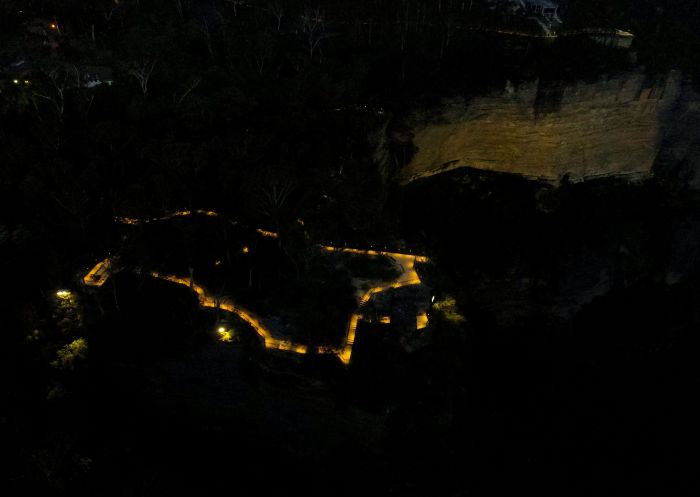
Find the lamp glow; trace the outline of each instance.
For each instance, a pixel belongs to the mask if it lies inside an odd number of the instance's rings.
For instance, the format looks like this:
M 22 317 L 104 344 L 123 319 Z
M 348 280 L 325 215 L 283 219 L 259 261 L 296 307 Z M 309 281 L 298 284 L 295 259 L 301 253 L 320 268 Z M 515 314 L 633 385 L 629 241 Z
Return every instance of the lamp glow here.
M 225 329 L 227 328 L 224 327 L 218 327 L 217 332 L 219 337 L 219 341 L 227 343 L 232 341 L 233 337 L 232 332 Z

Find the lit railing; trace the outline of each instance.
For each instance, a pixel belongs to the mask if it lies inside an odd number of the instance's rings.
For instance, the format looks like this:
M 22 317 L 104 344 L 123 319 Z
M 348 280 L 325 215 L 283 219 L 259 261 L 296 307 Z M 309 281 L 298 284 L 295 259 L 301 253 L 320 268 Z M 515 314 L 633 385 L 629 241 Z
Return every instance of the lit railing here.
M 194 210 L 196 211 L 184 210 L 176 211 L 165 216 L 141 219 L 140 218 L 116 217 L 115 220 L 120 223 L 130 225 L 136 225 L 147 224 L 153 222 L 163 221 L 179 217 L 187 217 L 196 214 L 212 217 L 217 217 L 218 213 L 214 211 L 201 209 Z
M 266 348 L 295 352 L 301 354 L 306 354 L 308 350 L 307 346 L 302 344 L 298 344 L 291 341 L 273 337 L 271 333 L 253 313 L 234 304 L 231 300 L 224 297 L 216 298 L 208 295 L 205 289 L 188 278 L 180 277 L 173 275 L 168 275 L 155 272 L 150 272 L 152 277 L 189 287 L 197 294 L 201 306 L 207 308 L 219 308 L 223 310 L 237 315 L 251 326 L 254 330 L 263 340 Z
M 109 277 L 111 273 L 113 265 L 112 259 L 107 258 L 99 262 L 83 277 L 84 284 L 88 286 L 98 287 L 102 286 Z
M 423 329 L 427 327 L 428 323 L 428 317 L 426 312 L 422 312 L 422 313 L 418 315 L 416 319 L 417 329 Z
M 400 253 L 369 249 L 361 249 L 353 248 L 337 247 L 326 245 L 321 245 L 321 249 L 331 252 L 338 252 L 372 256 L 386 256 L 394 258 L 414 258 L 416 262 L 426 263 L 430 260 L 425 256 L 418 256 L 410 254 Z
M 117 216 L 115 219 L 118 223 L 129 225 L 138 225 L 167 220 L 179 217 L 187 217 L 196 214 L 211 217 L 219 217 L 218 212 L 210 210 L 198 209 L 196 210 L 180 210 L 164 216 L 143 219 Z M 414 257 L 415 261 L 423 263 L 430 262 L 428 258 L 424 256 L 401 253 L 370 249 L 364 249 L 341 247 L 337 247 L 330 245 L 320 245 L 321 249 L 331 252 L 340 252 L 372 256 L 382 255 L 394 258 Z M 256 228 L 255 231 L 263 237 L 275 238 L 279 238 L 279 233 L 272 231 Z M 303 226 L 304 224 L 303 220 L 299 219 L 296 221 Z
M 404 271 L 398 280 L 378 286 L 373 287 L 368 290 L 360 297 L 359 302 L 360 306 L 366 305 L 373 296 L 384 291 L 411 285 L 416 285 L 421 283 L 420 277 L 415 270 L 415 262 L 427 262 L 429 258 L 422 256 L 415 256 L 407 254 L 402 254 L 376 251 L 372 250 L 350 249 L 337 249 L 340 251 L 369 255 L 386 255 L 393 258 L 402 265 Z M 363 317 L 358 311 L 352 314 L 348 324 L 344 342 L 341 352 L 337 354 L 340 360 L 345 364 L 349 364 L 351 359 L 353 346 L 355 341 L 357 325 Z M 380 322 L 390 322 L 390 318 L 380 318 Z M 334 248 L 325 246 L 324 249 L 329 250 L 334 250 Z
M 308 346 L 283 339 L 275 338 L 256 316 L 250 312 L 237 306 L 227 298 L 215 298 L 207 294 L 204 288 L 194 283 L 191 279 L 151 271 L 152 277 L 189 287 L 197 294 L 201 307 L 218 308 L 235 314 L 248 323 L 263 340 L 266 348 L 305 354 L 308 352 Z M 422 283 L 415 269 L 415 262 L 424 263 L 429 261 L 428 257 L 416 255 L 368 249 L 361 249 L 320 245 L 322 249 L 329 252 L 337 252 L 371 256 L 388 256 L 397 261 L 403 268 L 403 272 L 397 280 L 386 284 L 370 288 L 359 299 L 360 306 L 367 304 L 373 295 L 388 290 Z M 344 364 L 349 364 L 356 335 L 356 331 L 359 321 L 364 318 L 358 311 L 350 316 L 343 343 L 340 347 L 320 346 L 316 348 L 316 353 L 336 355 Z M 110 257 L 96 264 L 84 277 L 83 281 L 87 286 L 101 287 L 114 270 L 114 262 Z M 122 217 L 115 218 L 117 222 L 129 225 L 138 225 L 180 217 L 190 216 L 194 213 L 211 217 L 218 217 L 218 212 L 199 209 L 194 211 L 188 210 L 181 210 L 162 217 L 145 219 Z M 417 315 L 417 325 L 419 329 L 427 327 L 427 314 Z M 257 233 L 264 237 L 279 238 L 277 233 L 256 228 Z M 389 323 L 390 319 L 387 315 L 378 320 L 383 323 Z M 247 253 L 246 246 L 243 253 Z
M 275 232 L 268 231 L 260 229 L 256 229 L 256 232 L 265 237 L 275 238 L 279 238 L 279 234 Z

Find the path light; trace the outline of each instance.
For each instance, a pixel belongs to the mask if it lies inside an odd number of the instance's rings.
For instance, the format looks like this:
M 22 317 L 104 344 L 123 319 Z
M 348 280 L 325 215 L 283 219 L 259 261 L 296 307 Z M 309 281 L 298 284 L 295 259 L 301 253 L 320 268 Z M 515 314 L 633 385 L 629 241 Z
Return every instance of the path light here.
M 19 84 L 19 80 L 15 79 L 13 81 L 14 84 Z
M 305 354 L 309 352 L 308 346 L 273 337 L 270 330 L 265 327 L 257 316 L 236 305 L 231 301 L 223 297 L 215 298 L 207 294 L 204 288 L 196 284 L 189 278 L 151 272 L 150 276 L 188 287 L 196 293 L 201 306 L 207 308 L 215 308 L 235 314 L 251 326 L 258 336 L 264 339 L 265 347 L 279 350 L 290 351 L 300 354 Z M 359 299 L 360 306 L 367 304 L 373 295 L 387 290 L 421 283 L 420 277 L 415 271 L 414 264 L 428 262 L 429 258 L 425 256 L 418 256 L 405 253 L 394 253 L 375 249 L 379 245 L 373 245 L 371 250 L 350 248 L 344 242 L 343 246 L 320 245 L 321 250 L 332 252 L 369 255 L 367 256 L 385 255 L 403 261 L 404 272 L 399 280 L 369 289 Z M 319 353 L 336 355 L 345 365 L 350 363 L 358 322 L 363 318 L 362 314 L 356 312 L 351 315 L 346 331 L 344 343 L 337 347 L 322 346 L 316 349 Z M 98 263 L 82 279 L 87 286 L 99 287 L 107 280 L 113 270 L 117 271 L 116 260 L 108 258 Z M 163 217 L 143 220 L 119 217 L 115 218 L 117 222 L 136 225 L 153 221 L 169 219 L 173 217 L 191 215 L 193 211 L 179 211 Z M 221 342 L 232 342 L 235 332 L 222 326 L 214 328 Z M 280 238 L 278 233 L 259 229 L 255 231 L 263 237 Z M 216 217 L 216 212 L 198 210 L 197 213 Z M 67 297 L 71 294 L 66 290 L 56 294 L 60 297 Z M 248 246 L 241 246 L 242 253 L 247 254 L 251 251 Z M 388 316 L 380 318 L 383 322 L 392 319 Z M 427 315 L 422 320 L 427 321 Z M 216 259 L 215 264 L 221 262 Z M 417 326 L 424 324 L 417 322 Z M 435 301 L 434 295 L 431 302 Z
M 224 342 L 231 342 L 232 340 L 232 332 L 227 330 L 225 327 L 220 327 L 216 330 L 219 336 L 219 341 Z
M 279 236 L 279 234 L 275 232 L 268 231 L 260 229 L 256 229 L 257 232 L 261 235 L 265 237 L 278 238 Z
M 66 298 L 71 296 L 71 292 L 68 290 L 59 290 L 56 292 L 56 296 L 60 298 Z

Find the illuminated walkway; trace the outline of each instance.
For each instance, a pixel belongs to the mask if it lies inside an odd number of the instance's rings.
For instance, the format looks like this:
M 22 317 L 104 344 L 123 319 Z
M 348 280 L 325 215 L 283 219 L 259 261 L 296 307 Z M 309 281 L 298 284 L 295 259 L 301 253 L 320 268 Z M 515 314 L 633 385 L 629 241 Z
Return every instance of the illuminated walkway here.
M 329 246 L 322 246 L 323 249 L 332 252 L 341 252 L 366 255 L 381 255 L 391 257 L 402 267 L 403 271 L 401 275 L 393 281 L 377 286 L 371 288 L 359 297 L 359 308 L 356 312 L 352 314 L 347 327 L 343 346 L 335 352 L 343 363 L 348 364 L 351 358 L 358 323 L 363 317 L 361 310 L 370 300 L 375 294 L 392 289 L 410 285 L 416 285 L 421 283 L 420 277 L 415 270 L 415 262 L 427 262 L 429 258 L 422 256 L 415 256 L 408 254 L 404 254 L 370 250 L 366 250 L 347 248 L 337 248 Z
M 359 321 L 363 319 L 362 310 L 374 295 L 391 289 L 420 284 L 421 280 L 415 269 L 415 262 L 429 262 L 427 257 L 400 253 L 352 248 L 341 248 L 321 244 L 322 249 L 329 252 L 346 253 L 369 256 L 386 256 L 391 258 L 402 268 L 402 272 L 395 280 L 371 288 L 358 295 L 359 309 L 350 316 L 343 341 L 339 347 L 321 346 L 314 351 L 321 354 L 334 354 L 345 364 L 349 364 L 356 335 L 356 331 Z M 248 323 L 263 340 L 266 348 L 305 354 L 309 351 L 307 345 L 295 343 L 286 339 L 274 337 L 272 333 L 255 314 L 237 305 L 229 298 L 212 296 L 202 287 L 190 279 L 151 271 L 152 277 L 189 287 L 197 294 L 201 306 L 205 308 L 217 308 L 235 314 Z M 120 269 L 115 259 L 107 258 L 95 265 L 83 278 L 83 284 L 93 287 L 101 287 L 111 275 Z M 214 217 L 218 216 L 217 212 L 201 210 L 192 211 L 183 210 L 158 218 L 141 219 L 118 217 L 116 221 L 129 225 L 139 225 L 197 214 Z M 423 313 L 416 318 L 419 330 L 427 325 L 427 316 Z M 256 229 L 261 236 L 279 238 L 278 233 Z
M 282 350 L 305 354 L 308 350 L 307 345 L 296 344 L 288 340 L 273 337 L 269 329 L 264 326 L 259 318 L 249 311 L 234 304 L 232 300 L 225 297 L 217 298 L 211 295 L 202 287 L 190 279 L 156 272 L 150 272 L 152 277 L 188 287 L 197 294 L 200 306 L 206 308 L 217 308 L 235 314 L 248 323 L 263 340 L 266 348 Z M 95 287 L 101 287 L 111 274 L 118 272 L 119 268 L 113 259 L 108 258 L 97 263 L 83 279 L 84 285 Z
M 197 214 L 212 217 L 218 217 L 218 213 L 208 210 L 198 209 L 193 211 L 189 210 L 185 210 L 177 211 L 161 217 L 147 218 L 142 219 L 138 218 L 120 217 L 116 217 L 115 220 L 121 224 L 134 225 L 142 225 L 154 222 L 163 221 L 179 217 L 187 217 L 193 214 Z
M 259 318 L 252 313 L 236 305 L 229 299 L 225 297 L 217 298 L 208 295 L 204 288 L 196 284 L 188 278 L 185 278 L 153 272 L 149 274 L 156 278 L 182 285 L 190 288 L 198 295 L 200 306 L 207 308 L 218 308 L 235 314 L 248 323 L 263 340 L 266 348 L 297 352 L 295 353 L 306 354 L 308 349 L 306 345 L 296 344 L 290 341 L 273 337 L 269 329 L 264 326 Z

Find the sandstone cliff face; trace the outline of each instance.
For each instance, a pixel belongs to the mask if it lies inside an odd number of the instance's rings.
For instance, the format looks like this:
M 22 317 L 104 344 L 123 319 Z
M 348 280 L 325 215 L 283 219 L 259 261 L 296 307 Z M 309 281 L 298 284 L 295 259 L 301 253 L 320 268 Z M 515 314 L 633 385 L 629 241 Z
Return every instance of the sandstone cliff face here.
M 659 174 L 676 180 L 696 190 L 700 189 L 700 95 L 689 82 L 685 82 L 672 111 L 672 117 L 669 121 L 655 169 Z
M 400 171 L 399 180 L 403 183 L 460 167 L 467 167 L 515 174 L 556 183 L 565 177 L 573 181 L 612 175 L 640 178 L 650 174 L 660 146 L 670 111 L 677 101 L 681 86 L 679 76 L 673 72 L 663 78 L 650 83 L 642 73 L 630 73 L 592 83 L 562 84 L 541 84 L 537 81 L 514 88 L 509 84 L 503 92 L 468 100 L 461 98 L 445 100 L 439 109 L 417 111 L 403 124 L 409 129 L 416 152 L 409 164 Z

